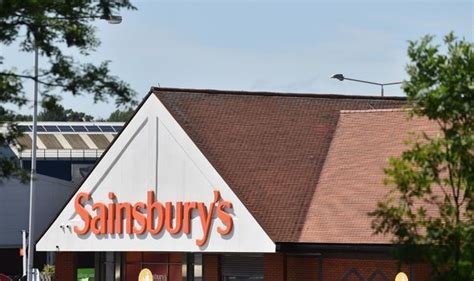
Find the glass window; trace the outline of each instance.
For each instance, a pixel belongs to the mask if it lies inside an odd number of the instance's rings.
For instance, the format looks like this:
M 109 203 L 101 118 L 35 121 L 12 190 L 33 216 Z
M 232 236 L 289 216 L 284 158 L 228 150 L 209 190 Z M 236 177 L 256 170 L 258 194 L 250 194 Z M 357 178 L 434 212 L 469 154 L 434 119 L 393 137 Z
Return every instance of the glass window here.
M 77 281 L 94 281 L 95 279 L 95 267 L 94 260 L 95 262 L 94 253 L 86 252 L 80 252 L 78 253 L 77 254 L 77 267 L 76 271 Z
M 203 279 L 203 272 L 202 267 L 203 269 L 202 262 L 202 254 L 197 253 L 195 254 L 194 255 L 194 280 L 197 281 L 202 281 Z
M 126 267 L 125 271 L 126 281 L 136 281 L 141 270 L 145 268 L 149 269 L 153 275 L 153 281 L 183 281 L 183 265 L 187 261 L 183 260 L 183 254 L 179 253 L 168 253 L 146 252 L 130 252 L 126 254 Z

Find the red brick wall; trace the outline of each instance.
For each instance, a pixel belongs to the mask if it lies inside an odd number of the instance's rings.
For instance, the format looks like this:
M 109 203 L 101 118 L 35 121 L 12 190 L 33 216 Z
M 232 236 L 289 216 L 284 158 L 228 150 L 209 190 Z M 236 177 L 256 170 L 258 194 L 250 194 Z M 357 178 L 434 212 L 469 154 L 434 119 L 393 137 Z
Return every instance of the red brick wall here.
M 345 280 L 350 281 L 354 280 L 358 281 L 360 280 L 358 276 L 362 276 L 363 280 L 368 280 L 372 277 L 370 280 L 377 281 L 387 280 L 382 277 L 384 274 L 388 280 L 394 280 L 396 275 L 399 271 L 398 262 L 394 260 L 383 260 L 369 259 L 371 260 L 355 259 L 329 258 L 323 258 L 323 280 L 343 280 L 346 276 Z M 408 275 L 410 274 L 410 267 L 405 265 L 400 269 Z
M 363 280 L 380 281 L 385 281 L 384 276 L 389 280 L 394 280 L 395 276 L 400 270 L 404 272 L 410 277 L 410 270 L 411 268 L 413 280 L 420 281 L 429 281 L 429 266 L 416 264 L 411 266 L 403 265 L 399 270 L 398 261 L 386 259 L 337 258 L 323 257 L 323 280 L 333 281 L 334 280 L 340 281 L 347 277 L 346 281 L 360 281 L 356 274 L 360 274 Z M 278 253 L 276 254 L 264 254 L 264 272 L 265 280 L 274 281 L 315 281 L 319 280 L 320 266 L 321 258 L 313 256 L 295 256 Z
M 56 271 L 56 280 L 61 281 L 75 281 L 76 277 L 76 254 L 72 252 L 59 252 L 61 253 L 57 253 L 56 258 L 55 273 Z
M 427 281 L 431 280 L 429 278 L 431 271 L 430 266 L 427 264 L 414 264 L 413 266 L 412 264 L 413 278 L 414 280 L 419 281 Z
M 287 281 L 317 281 L 319 277 L 319 272 L 320 268 L 319 263 L 319 258 L 314 256 L 287 256 Z
M 265 254 L 264 257 L 264 279 L 266 280 L 279 281 L 286 281 L 286 265 L 285 267 L 286 262 L 285 259 L 286 259 L 285 255 L 280 253 L 275 253 L 277 254 Z
M 204 280 L 207 281 L 220 281 L 219 255 L 203 255 L 203 265 L 204 269 L 203 270 Z

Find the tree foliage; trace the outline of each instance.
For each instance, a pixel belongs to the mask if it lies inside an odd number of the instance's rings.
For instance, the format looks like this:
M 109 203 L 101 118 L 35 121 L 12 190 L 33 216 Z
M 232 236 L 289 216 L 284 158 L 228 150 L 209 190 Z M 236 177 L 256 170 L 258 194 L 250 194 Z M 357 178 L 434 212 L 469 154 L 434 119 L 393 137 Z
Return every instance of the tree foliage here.
M 107 119 L 107 121 L 112 122 L 126 122 L 131 119 L 131 118 L 134 113 L 134 109 L 122 110 L 117 109 L 116 111 L 112 112 L 110 116 Z
M 129 85 L 110 73 L 108 60 L 97 64 L 87 63 L 81 63 L 71 56 L 67 55 L 64 51 L 71 48 L 79 51 L 81 55 L 87 56 L 99 46 L 100 42 L 96 35 L 96 30 L 92 24 L 93 20 L 107 19 L 125 9 L 135 9 L 128 0 L 95 0 L 0 0 L 0 44 L 7 46 L 14 44 L 18 44 L 20 52 L 30 53 L 37 49 L 40 55 L 46 63 L 42 62 L 38 77 L 29 69 L 21 70 L 5 67 L 5 57 L 0 57 L 0 126 L 5 127 L 0 136 L 0 146 L 6 146 L 11 144 L 17 134 L 14 125 L 3 123 L 7 120 L 12 121 L 22 120 L 26 116 L 18 116 L 11 110 L 7 109 L 6 104 L 20 107 L 27 104 L 27 100 L 24 85 L 25 81 L 36 81 L 40 84 L 43 102 L 51 106 L 50 110 L 59 109 L 55 103 L 62 98 L 54 93 L 78 95 L 90 94 L 95 102 L 106 101 L 110 98 L 114 99 L 117 106 L 127 106 L 134 101 L 135 92 L 131 89 Z M 11 175 L 15 169 L 7 169 L 0 177 Z M 12 163 L 6 164 L 3 158 L 0 164 L 10 167 Z
M 66 109 L 61 105 L 55 103 L 53 106 L 45 107 L 43 111 L 38 114 L 38 121 L 60 121 L 83 122 L 90 122 L 94 120 L 94 117 L 86 114 L 82 112 L 78 112 L 71 109 Z
M 398 246 L 400 257 L 405 260 L 414 259 L 429 263 L 433 270 L 433 280 L 474 280 L 474 204 L 473 200 L 474 174 L 474 43 L 455 38 L 454 34 L 448 34 L 444 40 L 445 45 L 441 47 L 433 43 L 433 37 L 427 36 L 418 41 L 409 43 L 408 54 L 411 61 L 407 67 L 409 80 L 404 82 L 403 88 L 407 95 L 410 108 L 411 117 L 427 118 L 439 124 L 440 132 L 437 136 L 422 135 L 410 142 L 410 148 L 399 157 L 389 159 L 389 166 L 386 170 L 387 178 L 386 182 L 392 191 L 385 201 L 378 204 L 378 208 L 370 214 L 374 216 L 373 225 L 375 233 L 392 234 Z

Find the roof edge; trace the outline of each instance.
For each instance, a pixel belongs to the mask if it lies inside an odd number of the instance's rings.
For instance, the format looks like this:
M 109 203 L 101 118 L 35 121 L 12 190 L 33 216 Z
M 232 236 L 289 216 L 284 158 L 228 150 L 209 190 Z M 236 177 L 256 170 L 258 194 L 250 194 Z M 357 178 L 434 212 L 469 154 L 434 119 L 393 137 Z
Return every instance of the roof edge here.
M 374 244 L 368 243 L 322 243 L 288 242 L 284 242 L 282 243 L 277 243 L 277 252 L 296 252 L 303 253 L 307 252 L 324 251 L 359 251 L 382 252 L 386 252 L 395 247 L 395 244 L 380 243 L 381 244 L 373 243 Z
M 356 110 L 340 110 L 341 115 L 342 114 L 361 113 L 375 113 L 394 112 L 408 112 L 409 110 L 409 108 L 389 108 L 385 109 L 374 109 Z
M 354 99 L 387 100 L 399 100 L 404 101 L 408 99 L 406 97 L 392 96 L 387 97 L 375 96 L 352 95 L 334 94 L 303 93 L 285 92 L 261 91 L 230 90 L 204 89 L 183 88 L 163 87 L 151 87 L 151 92 L 157 94 L 161 92 L 178 92 L 193 93 L 216 94 L 241 95 L 260 96 L 274 96 L 295 97 L 318 98 L 348 99 Z

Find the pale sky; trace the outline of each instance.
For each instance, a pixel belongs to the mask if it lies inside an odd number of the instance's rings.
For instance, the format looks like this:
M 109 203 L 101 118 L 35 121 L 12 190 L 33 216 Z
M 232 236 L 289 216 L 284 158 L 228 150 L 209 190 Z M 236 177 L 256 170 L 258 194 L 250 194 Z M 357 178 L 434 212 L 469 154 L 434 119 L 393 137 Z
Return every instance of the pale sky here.
M 110 60 L 112 72 L 130 84 L 138 93 L 138 99 L 144 97 L 151 86 L 244 90 L 365 95 L 379 95 L 380 87 L 347 81 L 341 82 L 328 78 L 337 72 L 349 77 L 379 82 L 393 82 L 405 79 L 407 40 L 415 40 L 426 34 L 436 35 L 438 40 L 451 31 L 473 42 L 474 22 L 474 1 L 392 1 L 388 0 L 368 1 L 270 1 L 240 1 L 232 0 L 210 1 L 152 1 L 143 1 L 132 1 L 139 10 L 122 12 L 123 22 L 119 25 L 110 25 L 104 22 L 97 22 L 98 36 L 102 43 L 101 48 L 83 61 L 95 61 Z M 88 113 L 97 117 L 105 117 L 116 108 L 113 102 L 92 105 L 91 97 L 72 98 L 64 94 L 63 101 L 65 107 Z M 6 58 L 7 65 L 15 65 L 21 70 L 32 67 L 33 54 L 19 53 L 15 47 L 2 48 L 0 54 Z M 385 88 L 386 95 L 400 96 L 404 94 L 397 85 Z M 25 106 L 21 111 L 26 113 L 32 110 Z M 28 84 L 26 89 L 32 91 L 32 85 Z

